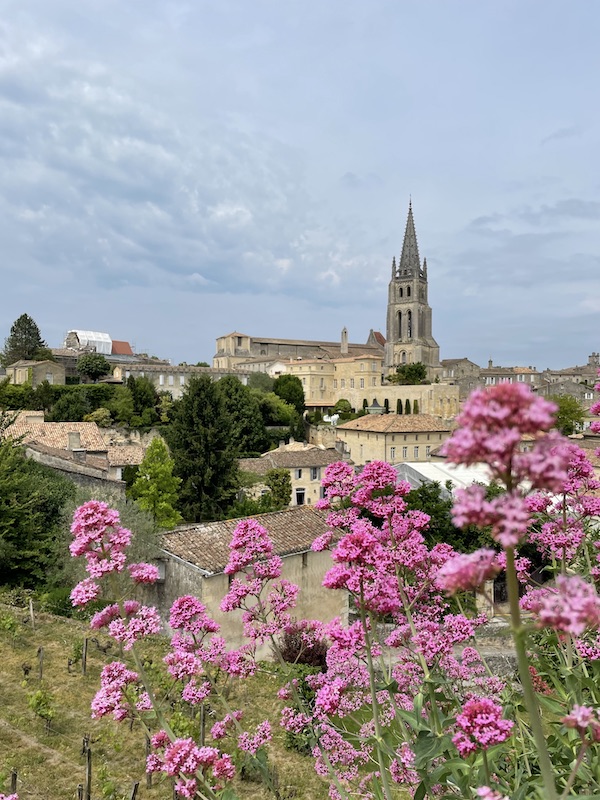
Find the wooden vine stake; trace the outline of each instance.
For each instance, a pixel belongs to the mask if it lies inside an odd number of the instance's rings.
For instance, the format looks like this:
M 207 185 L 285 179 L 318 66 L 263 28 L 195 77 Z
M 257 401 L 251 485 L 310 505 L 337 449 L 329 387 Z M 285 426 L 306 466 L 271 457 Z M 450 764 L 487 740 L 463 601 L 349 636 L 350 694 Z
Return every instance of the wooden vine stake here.
M 146 764 L 151 751 L 150 739 L 146 734 L 146 747 L 145 751 L 146 757 Z M 146 787 L 151 789 L 152 785 L 152 773 L 147 771 L 146 776 Z
M 88 637 L 85 637 L 83 641 L 82 654 L 82 662 L 81 667 L 83 677 L 86 675 L 87 663 Z
M 130 797 L 130 800 L 136 800 L 138 793 L 139 786 L 139 782 L 137 781 L 133 783 L 132 789 Z
M 84 796 L 83 800 L 91 800 L 92 782 L 92 751 L 88 748 L 86 752 L 86 766 L 85 783 Z
M 11 772 L 10 791 L 12 793 L 16 793 L 17 789 L 17 781 L 18 775 L 16 770 L 12 768 Z
M 29 598 L 29 611 L 32 629 L 33 632 L 35 632 L 35 618 L 32 598 Z
M 43 679 L 43 665 L 44 653 L 44 649 L 41 645 L 37 650 L 37 654 L 39 663 L 39 680 L 42 681 Z

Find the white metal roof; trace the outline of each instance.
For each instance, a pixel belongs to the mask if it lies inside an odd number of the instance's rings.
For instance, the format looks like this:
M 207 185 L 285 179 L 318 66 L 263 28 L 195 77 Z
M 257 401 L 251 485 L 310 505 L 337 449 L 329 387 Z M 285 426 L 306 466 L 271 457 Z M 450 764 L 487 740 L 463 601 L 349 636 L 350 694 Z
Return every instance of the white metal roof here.
M 82 348 L 91 346 L 95 347 L 96 352 L 105 355 L 110 355 L 112 351 L 112 339 L 108 333 L 84 330 L 78 330 L 74 329 L 67 333 L 67 337 L 71 334 L 75 334 Z
M 400 478 L 409 482 L 414 489 L 426 482 L 438 482 L 445 494 L 445 485 L 448 480 L 452 481 L 453 491 L 459 488 L 465 488 L 475 483 L 487 485 L 491 482 L 489 468 L 484 464 L 478 464 L 470 466 L 458 465 L 442 462 L 408 462 L 398 464 L 394 466 Z

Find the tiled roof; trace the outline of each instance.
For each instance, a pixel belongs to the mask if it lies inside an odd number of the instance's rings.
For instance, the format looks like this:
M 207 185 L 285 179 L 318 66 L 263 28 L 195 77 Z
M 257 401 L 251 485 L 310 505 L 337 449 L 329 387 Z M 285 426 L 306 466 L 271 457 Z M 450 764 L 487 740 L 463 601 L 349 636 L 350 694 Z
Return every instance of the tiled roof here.
M 307 448 L 299 451 L 274 450 L 258 458 L 247 458 L 238 460 L 240 469 L 260 475 L 265 475 L 269 470 L 279 468 L 292 469 L 299 468 L 322 467 L 342 460 L 340 453 L 334 449 Z
M 144 457 L 144 449 L 141 445 L 135 444 L 130 444 L 126 445 L 111 445 L 107 447 L 108 455 L 108 461 L 111 466 L 136 466 L 140 464 Z
M 374 336 L 375 338 L 381 346 L 385 346 L 386 342 L 386 339 L 381 332 L 377 331 L 374 331 Z
M 75 464 L 79 467 L 89 467 L 106 472 L 108 466 L 106 457 L 98 455 L 91 456 L 87 453 L 84 461 L 79 461 L 74 455 L 72 451 L 50 447 L 36 442 L 29 442 L 26 447 L 37 452 L 46 454 L 65 462 Z
M 222 572 L 229 559 L 229 545 L 235 528 L 240 521 L 236 519 L 209 523 L 181 526 L 163 535 L 162 546 L 166 552 L 192 564 L 211 574 Z M 315 538 L 327 531 L 326 514 L 309 505 L 305 505 L 252 517 L 265 527 L 274 545 L 274 552 L 280 556 L 303 552 L 309 550 Z
M 383 414 L 379 415 L 367 414 L 337 426 L 338 430 L 352 430 L 370 432 L 388 433 L 430 432 L 442 432 L 451 430 L 451 425 L 440 417 L 427 414 L 402 415 L 396 414 Z
M 112 355 L 133 355 L 133 352 L 131 346 L 128 342 L 116 340 L 112 339 Z
M 23 359 L 6 366 L 9 368 L 31 366 L 50 363 L 54 364 L 55 362 L 51 361 L 47 359 L 41 360 L 30 360 Z
M 14 438 L 22 436 L 25 443 L 37 443 L 60 450 L 68 450 L 68 434 L 72 432 L 80 433 L 81 448 L 90 451 L 105 452 L 107 447 L 98 427 L 95 422 L 43 422 L 40 417 L 34 413 L 23 411 L 18 416 L 14 423 L 8 429 L 8 434 Z

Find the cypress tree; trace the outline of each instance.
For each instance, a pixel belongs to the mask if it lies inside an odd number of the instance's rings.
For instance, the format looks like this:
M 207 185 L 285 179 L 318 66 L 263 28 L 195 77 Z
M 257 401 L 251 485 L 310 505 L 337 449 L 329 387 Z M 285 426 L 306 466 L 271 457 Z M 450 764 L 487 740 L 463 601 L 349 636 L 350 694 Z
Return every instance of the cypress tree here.
M 410 400 L 407 398 L 405 402 L 405 414 L 410 414 L 411 412 Z

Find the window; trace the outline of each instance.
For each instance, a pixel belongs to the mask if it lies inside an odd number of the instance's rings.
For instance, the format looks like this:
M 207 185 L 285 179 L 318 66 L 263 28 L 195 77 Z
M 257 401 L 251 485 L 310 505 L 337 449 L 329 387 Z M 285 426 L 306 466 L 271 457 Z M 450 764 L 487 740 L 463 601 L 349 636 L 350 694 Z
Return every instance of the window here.
M 180 386 L 184 386 L 185 384 L 185 377 L 184 375 L 180 375 L 179 378 L 179 384 Z
M 426 446 L 426 458 L 429 458 L 430 456 L 431 447 L 430 446 Z
M 376 362 L 372 362 L 371 365 L 371 369 L 374 373 L 377 369 L 377 364 Z
M 360 366 L 360 370 L 361 372 L 365 370 L 365 366 L 364 362 L 361 362 Z
M 359 449 L 360 457 L 361 462 L 363 458 L 363 444 L 360 444 Z
M 321 378 L 320 381 L 320 389 L 324 389 L 325 387 L 325 385 L 324 378 Z
M 395 447 L 391 447 L 390 450 L 390 460 L 394 460 L 396 456 L 396 449 Z
M 402 449 L 402 456 L 405 460 L 408 456 L 408 447 L 404 446 Z
M 334 379 L 333 382 L 333 388 L 336 389 L 337 389 L 338 383 L 337 379 Z
M 352 378 L 350 380 L 350 388 L 355 388 L 355 380 L 356 379 Z
M 414 458 L 416 461 L 419 457 L 419 448 L 420 447 L 416 446 L 414 448 Z
M 297 479 L 297 480 L 302 478 L 302 470 L 301 468 L 295 470 L 295 479 Z
M 302 556 L 302 567 L 303 569 L 307 568 L 308 564 L 308 553 L 303 551 Z
M 299 488 L 295 490 L 296 505 L 304 505 L 305 503 L 305 489 L 303 488 Z
M 319 480 L 320 478 L 320 468 L 318 467 L 311 467 L 310 470 L 310 474 L 311 480 Z
M 129 372 L 131 371 L 127 370 L 126 369 L 125 376 L 127 380 L 129 378 L 131 373 Z
M 49 384 L 53 384 L 53 375 L 51 372 L 47 372 L 49 373 L 46 373 L 45 379 Z
M 163 386 L 164 384 L 164 376 L 165 375 L 161 374 L 159 376 L 159 385 Z
M 365 386 L 365 380 L 364 378 L 360 378 L 360 387 L 362 390 Z
M 169 375 L 168 378 L 168 384 L 169 386 L 173 386 L 174 384 L 174 375 Z
M 345 379 L 341 379 L 340 384 L 340 388 L 344 390 L 346 382 Z
M 242 337 L 238 336 L 237 339 L 237 346 L 240 347 L 242 346 Z
M 372 386 L 376 386 L 377 385 L 376 381 L 377 381 L 376 377 L 372 377 Z

